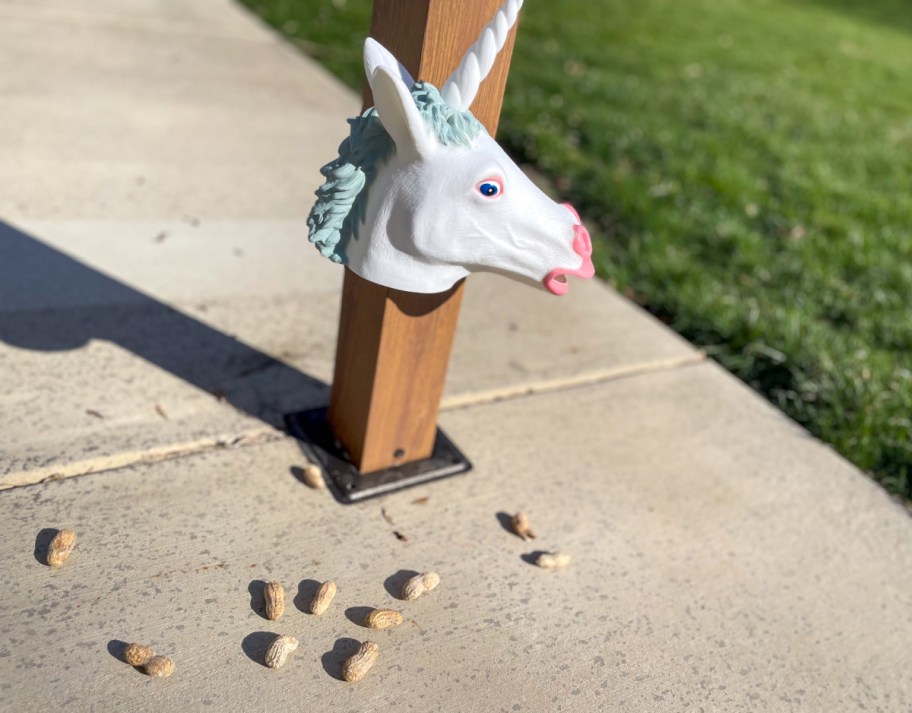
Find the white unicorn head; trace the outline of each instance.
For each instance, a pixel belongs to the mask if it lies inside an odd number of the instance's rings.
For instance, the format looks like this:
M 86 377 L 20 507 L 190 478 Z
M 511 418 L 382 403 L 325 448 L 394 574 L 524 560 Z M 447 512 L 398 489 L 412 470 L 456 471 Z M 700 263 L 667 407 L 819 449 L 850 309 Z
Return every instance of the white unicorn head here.
M 560 296 L 569 290 L 565 275 L 592 278 L 591 241 L 574 208 L 556 203 L 538 190 L 467 110 L 516 19 L 521 0 L 507 0 L 440 92 L 430 84 L 414 81 L 405 68 L 381 45 L 368 37 L 364 49 L 365 68 L 376 106 L 350 121 L 350 135 L 339 148 L 339 158 L 321 169 L 327 180 L 317 191 L 318 200 L 309 217 L 310 239 L 327 258 L 345 264 L 361 277 L 384 286 L 412 292 L 443 293 L 472 271 L 493 271 L 543 287 Z

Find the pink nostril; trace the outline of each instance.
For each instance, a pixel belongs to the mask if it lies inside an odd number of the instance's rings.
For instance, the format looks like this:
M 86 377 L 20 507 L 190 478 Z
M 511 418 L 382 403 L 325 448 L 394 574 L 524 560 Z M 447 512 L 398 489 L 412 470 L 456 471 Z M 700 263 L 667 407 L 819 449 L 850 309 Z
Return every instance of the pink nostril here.
M 581 220 L 578 213 L 572 205 L 568 203 L 561 204 L 568 209 L 574 217 L 577 223 L 577 224 L 581 224 Z
M 592 253 L 592 247 L 590 235 L 585 227 L 579 224 L 576 228 L 576 234 L 574 240 L 574 251 L 578 254 L 584 257 L 589 257 Z

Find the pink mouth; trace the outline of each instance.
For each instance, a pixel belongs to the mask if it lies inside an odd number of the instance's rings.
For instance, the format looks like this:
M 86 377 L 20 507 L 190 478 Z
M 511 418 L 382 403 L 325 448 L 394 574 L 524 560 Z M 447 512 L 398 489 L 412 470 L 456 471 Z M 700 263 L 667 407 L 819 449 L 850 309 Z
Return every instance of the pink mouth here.
M 567 275 L 588 279 L 594 276 L 595 269 L 591 259 L 592 249 L 591 239 L 587 230 L 581 223 L 577 213 L 569 203 L 562 204 L 572 213 L 577 222 L 573 244 L 573 251 L 584 260 L 578 269 L 570 269 L 558 268 L 550 271 L 543 281 L 544 287 L 552 293 L 559 296 L 567 293 L 570 287 L 566 279 Z

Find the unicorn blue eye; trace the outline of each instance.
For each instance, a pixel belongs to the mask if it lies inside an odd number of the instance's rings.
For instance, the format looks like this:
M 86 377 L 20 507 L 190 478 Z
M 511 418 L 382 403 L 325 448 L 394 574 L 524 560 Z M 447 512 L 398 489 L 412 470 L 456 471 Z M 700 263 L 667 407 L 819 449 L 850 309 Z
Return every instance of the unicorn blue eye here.
M 485 180 L 478 184 L 478 191 L 484 196 L 488 198 L 493 198 L 498 196 L 502 191 L 502 186 L 499 181 L 492 179 Z

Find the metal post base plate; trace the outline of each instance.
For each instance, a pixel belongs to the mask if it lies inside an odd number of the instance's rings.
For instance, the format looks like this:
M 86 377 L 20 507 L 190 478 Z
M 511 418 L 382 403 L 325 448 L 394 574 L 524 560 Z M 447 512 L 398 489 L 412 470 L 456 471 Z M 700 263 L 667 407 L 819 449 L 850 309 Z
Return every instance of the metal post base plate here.
M 286 415 L 285 419 L 289 432 L 300 441 L 302 448 L 309 459 L 322 467 L 336 498 L 343 503 L 353 503 L 424 483 L 470 471 L 473 466 L 443 432 L 438 427 L 433 452 L 429 458 L 365 474 L 360 473 L 332 432 L 327 419 L 326 407 Z

